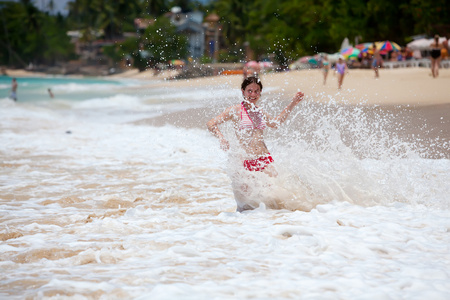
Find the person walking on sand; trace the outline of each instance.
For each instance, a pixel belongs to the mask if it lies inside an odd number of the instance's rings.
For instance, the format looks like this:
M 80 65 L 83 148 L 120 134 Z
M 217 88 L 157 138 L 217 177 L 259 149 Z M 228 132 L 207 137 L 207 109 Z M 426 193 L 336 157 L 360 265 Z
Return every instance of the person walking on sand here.
M 271 177 L 275 177 L 279 174 L 273 165 L 274 161 L 264 141 L 264 131 L 267 127 L 276 128 L 282 124 L 288 117 L 297 104 L 304 98 L 304 93 L 300 92 L 296 93 L 289 105 L 275 118 L 272 117 L 256 104 L 260 98 L 263 86 L 259 78 L 255 77 L 249 77 L 244 79 L 241 85 L 241 90 L 243 97 L 243 101 L 238 104 L 228 107 L 220 114 L 207 122 L 207 128 L 213 135 L 219 139 L 221 148 L 225 151 L 230 150 L 230 144 L 219 129 L 219 125 L 228 121 L 232 121 L 234 126 L 235 133 L 239 147 L 243 150 L 242 163 L 243 172 L 261 172 L 266 174 Z M 238 206 L 238 211 L 241 211 L 252 208 L 241 203 L 236 199 Z
M 14 100 L 15 101 L 17 101 L 17 92 L 18 84 L 16 78 L 12 78 L 11 91 L 10 98 Z
M 374 43 L 372 47 L 373 53 L 372 65 L 371 66 L 375 73 L 375 77 L 376 79 L 379 78 L 379 68 L 381 68 L 383 64 L 383 60 L 381 56 L 380 52 L 377 48 L 375 44 Z
M 338 74 L 338 89 L 341 89 L 343 82 L 344 77 L 348 69 L 346 64 L 342 57 L 339 57 L 338 61 L 336 64 L 336 71 Z
M 438 77 L 439 73 L 439 68 L 441 57 L 441 53 L 442 45 L 439 41 L 439 35 L 435 35 L 433 43 L 430 45 L 431 51 L 430 50 L 431 60 L 431 67 L 432 75 L 434 78 Z
M 325 55 L 323 58 L 322 65 L 323 74 L 324 78 L 323 83 L 325 86 L 327 78 L 330 68 L 330 65 L 328 59 L 329 58 Z

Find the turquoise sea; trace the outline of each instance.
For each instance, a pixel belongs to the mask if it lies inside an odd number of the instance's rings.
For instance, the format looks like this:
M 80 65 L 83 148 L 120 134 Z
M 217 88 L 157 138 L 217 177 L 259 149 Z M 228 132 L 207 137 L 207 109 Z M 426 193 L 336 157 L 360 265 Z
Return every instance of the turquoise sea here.
M 47 77 L 23 77 L 17 78 L 18 86 L 18 100 L 21 102 L 32 102 L 47 101 L 50 97 L 48 90 L 50 88 L 56 99 L 75 100 L 73 101 L 85 100 L 89 98 L 111 96 L 116 93 L 115 89 L 119 87 L 138 85 L 137 81 L 110 80 L 99 78 L 82 78 L 54 77 L 49 76 Z M 8 76 L 0 76 L 0 98 L 5 98 L 9 96 L 11 88 L 11 84 L 12 78 Z

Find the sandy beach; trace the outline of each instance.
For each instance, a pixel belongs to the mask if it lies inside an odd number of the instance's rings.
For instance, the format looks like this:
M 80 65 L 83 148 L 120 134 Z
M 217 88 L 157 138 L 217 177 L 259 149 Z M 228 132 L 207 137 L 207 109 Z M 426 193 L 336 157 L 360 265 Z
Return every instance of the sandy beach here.
M 311 70 L 293 71 L 281 73 L 268 73 L 261 76 L 264 87 L 263 96 L 267 98 L 274 98 L 282 102 L 288 101 L 299 90 L 303 91 L 307 96 L 304 101 L 325 104 L 332 102 L 339 106 L 348 107 L 359 107 L 369 115 L 373 114 L 375 118 L 382 114 L 395 115 L 402 119 L 407 120 L 408 125 L 396 130 L 402 139 L 410 140 L 414 139 L 423 141 L 425 147 L 426 141 L 438 139 L 450 142 L 450 84 L 448 84 L 450 77 L 450 69 L 441 69 L 439 78 L 432 78 L 430 69 L 425 68 L 404 68 L 400 69 L 381 69 L 380 78 L 375 80 L 373 70 L 352 69 L 347 73 L 341 90 L 337 90 L 337 77 L 334 73 L 330 73 L 324 86 L 321 70 Z M 207 77 L 184 80 L 163 80 L 156 78 L 149 72 L 130 72 L 124 77 L 131 78 L 147 79 L 153 82 L 148 88 L 160 88 L 175 89 L 179 88 L 195 90 L 201 88 L 227 87 L 238 90 L 243 78 L 238 75 Z M 139 121 L 135 123 L 157 126 L 168 124 L 184 127 L 190 127 L 205 128 L 205 123 L 217 113 L 217 108 L 214 104 L 209 107 L 189 109 Z M 446 157 L 450 157 L 450 152 L 447 148 L 449 143 L 443 143 L 439 149 L 439 153 L 447 153 Z M 221 99 L 212 99 L 212 101 L 219 103 Z
M 277 92 L 281 91 L 288 98 L 298 90 L 304 91 L 312 101 L 323 101 L 331 97 L 344 104 L 381 105 L 397 105 L 424 106 L 450 103 L 450 86 L 447 82 L 450 78 L 450 69 L 440 69 L 440 74 L 438 78 L 432 78 L 430 68 L 399 68 L 397 69 L 380 69 L 380 79 L 374 79 L 374 71 L 365 69 L 350 69 L 345 77 L 342 90 L 337 90 L 337 77 L 333 72 L 329 74 L 326 85 L 323 85 L 323 78 L 322 71 L 316 69 L 262 74 L 261 78 L 265 87 L 275 88 Z M 238 88 L 242 80 L 240 75 L 217 76 L 178 80 L 167 79 L 176 75 L 177 71 L 165 71 L 155 76 L 152 70 L 142 72 L 132 69 L 119 74 L 109 76 L 105 78 L 130 78 L 152 81 L 148 88 L 163 87 L 172 88 L 187 87 L 218 86 L 227 85 Z M 46 76 L 42 73 L 37 73 L 18 69 L 20 70 L 7 70 L 7 74 L 12 77 L 31 77 Z M 315 97 L 320 94 L 325 97 Z
M 314 101 L 321 101 L 319 97 L 313 97 L 318 94 L 332 97 L 345 104 L 390 105 L 404 105 L 419 106 L 450 103 L 450 86 L 447 82 L 450 78 L 450 69 L 440 69 L 440 77 L 433 79 L 428 68 L 400 68 L 398 69 L 381 69 L 379 79 L 375 79 L 373 70 L 362 69 L 350 69 L 345 77 L 342 90 L 337 90 L 337 76 L 330 72 L 326 85 L 323 85 L 323 79 L 321 70 L 305 70 L 280 73 L 268 73 L 261 76 L 265 87 L 271 87 L 282 91 L 288 97 L 299 89 L 305 92 Z M 241 75 L 230 75 L 228 76 L 220 76 L 197 78 L 186 80 L 168 80 L 158 85 L 174 88 L 181 87 L 220 86 L 225 83 L 238 88 L 242 80 Z M 120 77 L 152 80 L 164 78 L 162 76 L 158 77 L 152 76 L 152 71 L 142 72 L 131 71 L 127 73 L 116 75 Z M 166 75 L 173 75 L 173 72 Z
M 337 75 L 330 71 L 325 86 L 323 82 L 323 72 L 317 69 L 292 71 L 277 73 L 273 72 L 263 73 L 261 77 L 264 86 L 263 97 L 272 98 L 283 103 L 290 100 L 295 93 L 300 90 L 307 94 L 304 102 L 325 103 L 333 103 L 344 106 L 357 106 L 368 112 L 376 110 L 386 114 L 409 115 L 409 125 L 399 133 L 408 139 L 412 137 L 423 139 L 440 139 L 450 141 L 450 69 L 440 69 L 440 74 L 438 78 L 432 78 L 431 70 L 427 68 L 400 68 L 396 69 L 381 69 L 379 78 L 375 79 L 373 70 L 364 69 L 350 69 L 345 76 L 342 90 L 337 90 Z M 238 90 L 242 81 L 242 75 L 235 75 L 204 77 L 190 79 L 172 80 L 179 72 L 175 70 L 167 70 L 155 75 L 153 70 L 141 72 L 135 69 L 131 69 L 122 73 L 105 77 L 110 78 L 147 80 L 150 84 L 138 87 L 139 90 L 149 90 L 157 88 L 171 90 L 181 89 L 195 91 L 199 89 L 229 88 Z M 141 120 L 134 123 L 156 126 L 162 126 L 167 124 L 190 128 L 194 127 L 205 128 L 205 123 L 217 113 L 217 108 L 214 104 L 206 107 L 189 109 Z M 25 77 L 38 77 L 46 75 L 24 70 L 7 70 L 8 76 Z M 211 99 L 216 103 L 220 103 L 222 99 Z M 450 157 L 450 152 L 447 148 L 447 157 Z

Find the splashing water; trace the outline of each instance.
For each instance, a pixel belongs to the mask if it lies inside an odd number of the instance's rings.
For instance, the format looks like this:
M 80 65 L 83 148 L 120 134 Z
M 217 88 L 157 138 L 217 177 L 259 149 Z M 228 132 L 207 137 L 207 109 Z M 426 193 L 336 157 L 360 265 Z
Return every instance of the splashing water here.
M 43 103 L 15 103 L 6 99 L 0 99 L 0 280 L 0 298 L 17 299 L 208 299 L 212 296 L 223 299 L 249 298 L 304 299 L 347 299 L 370 296 L 385 299 L 446 299 L 450 296 L 449 219 L 448 183 L 450 179 L 448 135 L 436 135 L 432 129 L 417 124 L 418 118 L 410 109 L 339 105 L 327 96 L 316 95 L 314 101 L 304 100 L 279 130 L 266 130 L 266 142 L 280 174 L 274 179 L 259 173 L 248 176 L 232 177 L 242 166 L 219 149 L 218 141 L 205 130 L 205 122 L 241 98 L 240 92 L 225 85 L 218 87 L 145 89 L 145 96 L 126 89 L 93 96 L 86 93 L 83 101 L 53 100 Z M 234 192 L 245 184 L 255 210 L 237 213 Z M 260 105 L 272 115 L 279 113 L 287 103 L 282 94 L 262 99 Z M 227 123 L 222 130 L 230 141 L 234 140 L 234 130 Z M 212 109 L 211 98 L 220 100 Z
M 387 205 L 399 201 L 443 208 L 449 208 L 447 187 L 443 183 L 448 175 L 449 159 L 437 160 L 432 158 L 448 158 L 449 141 L 442 138 L 413 138 L 404 131 L 411 126 L 411 118 L 416 117 L 403 108 L 391 109 L 358 105 L 341 105 L 332 100 L 328 102 L 304 101 L 286 125 L 276 131 L 269 131 L 266 135 L 266 142 L 275 160 L 279 176 L 275 179 L 263 174 L 242 174 L 239 160 L 231 160 L 228 170 L 234 189 L 243 200 L 252 202 L 251 207 L 256 208 L 262 203 L 271 208 L 299 209 L 308 211 L 318 205 L 338 201 L 344 201 L 359 205 Z M 275 115 L 282 110 L 283 102 L 272 101 L 268 103 L 262 100 L 261 105 L 273 111 Z M 234 140 L 232 127 L 227 127 L 226 132 L 229 140 Z M 247 197 L 240 192 L 242 185 L 247 192 Z M 248 186 L 255 187 L 252 192 L 248 190 Z M 422 130 L 422 135 L 426 137 L 426 132 Z

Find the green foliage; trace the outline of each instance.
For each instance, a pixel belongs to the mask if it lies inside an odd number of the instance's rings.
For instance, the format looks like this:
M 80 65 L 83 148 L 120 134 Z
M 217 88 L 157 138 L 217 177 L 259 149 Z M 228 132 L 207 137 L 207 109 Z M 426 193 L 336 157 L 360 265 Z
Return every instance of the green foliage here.
M 11 66 L 22 67 L 26 67 L 29 63 L 38 64 L 53 64 L 57 62 L 70 59 L 74 54 L 74 50 L 69 38 L 66 33 L 67 29 L 64 19 L 59 16 L 50 16 L 40 11 L 29 1 L 23 1 L 20 3 L 4 2 L 0 2 L 0 16 L 2 20 L 0 24 L 3 28 L 0 31 L 0 63 Z
M 391 40 L 404 44 L 408 36 L 425 33 L 431 36 L 437 33 L 446 34 L 449 28 L 450 20 L 450 1 L 444 0 L 429 1 L 425 0 L 308 0 L 259 0 L 243 2 L 236 0 L 216 0 L 213 5 L 213 9 L 221 18 L 227 40 L 227 45 L 236 44 L 243 48 L 246 41 L 258 57 L 265 54 L 274 54 L 278 61 L 282 64 L 298 56 L 320 52 L 334 52 L 338 50 L 343 39 L 347 37 L 352 42 L 357 36 L 360 42 L 366 41 Z
M 199 62 L 203 64 L 207 64 L 212 63 L 212 58 L 208 56 L 203 56 L 199 58 Z
M 164 17 L 159 17 L 153 25 L 150 25 L 142 36 L 140 41 L 141 47 L 141 52 L 146 50 L 153 63 L 167 62 L 168 60 L 186 58 L 188 51 L 188 43 L 186 37 L 178 34 L 176 31 L 176 27 L 170 23 L 170 20 Z
M 143 7 L 140 0 L 76 0 L 68 3 L 69 7 L 69 14 L 68 18 L 72 28 L 75 28 L 81 30 L 87 34 L 93 31 L 101 31 L 108 40 L 122 35 L 128 24 L 128 30 L 132 29 L 134 18 L 142 11 Z M 85 36 L 85 40 L 89 40 L 90 37 Z
M 198 0 L 72 0 L 69 4 L 69 13 L 67 17 L 49 15 L 38 10 L 31 0 L 12 1 L 0 1 L 1 21 L 0 40 L 0 63 L 15 66 L 25 67 L 29 62 L 51 64 L 74 58 L 74 49 L 66 34 L 67 30 L 79 30 L 83 33 L 82 41 L 89 43 L 93 42 L 100 37 L 108 39 L 122 39 L 124 32 L 135 32 L 134 19 L 138 17 L 151 18 L 158 20 L 140 37 L 132 38 L 122 43 L 104 48 L 104 53 L 115 61 L 121 60 L 126 56 L 132 57 L 135 64 L 141 69 L 172 59 L 185 58 L 187 53 L 186 39 L 178 35 L 168 20 L 162 17 L 172 6 L 180 6 L 184 11 L 198 9 L 202 9 L 207 14 L 214 12 L 220 16 L 220 23 L 226 48 L 220 50 L 219 57 L 220 62 L 241 61 L 245 59 L 244 49 L 249 46 L 257 58 L 270 56 L 283 64 L 304 55 L 320 52 L 334 52 L 338 50 L 343 39 L 347 37 L 352 43 L 357 37 L 361 43 L 382 40 L 392 40 L 404 45 L 408 41 L 408 37 L 415 34 L 442 35 L 448 34 L 450 21 L 450 0 L 397 0 L 260 0 L 247 1 L 237 0 L 216 0 L 205 6 L 199 5 Z
M 128 39 L 124 42 L 116 45 L 105 48 L 105 54 L 117 62 L 127 57 L 133 58 L 133 66 L 142 71 L 148 68 L 152 68 L 157 64 L 167 62 L 174 59 L 183 59 L 187 57 L 188 53 L 188 45 L 187 38 L 178 34 L 175 26 L 170 23 L 170 20 L 164 17 L 159 17 L 154 24 L 148 27 L 142 36 Z
M 144 0 L 146 1 L 141 1 L 142 3 L 142 16 L 148 17 L 149 16 L 157 17 L 167 12 L 170 8 L 167 4 L 165 0 Z

